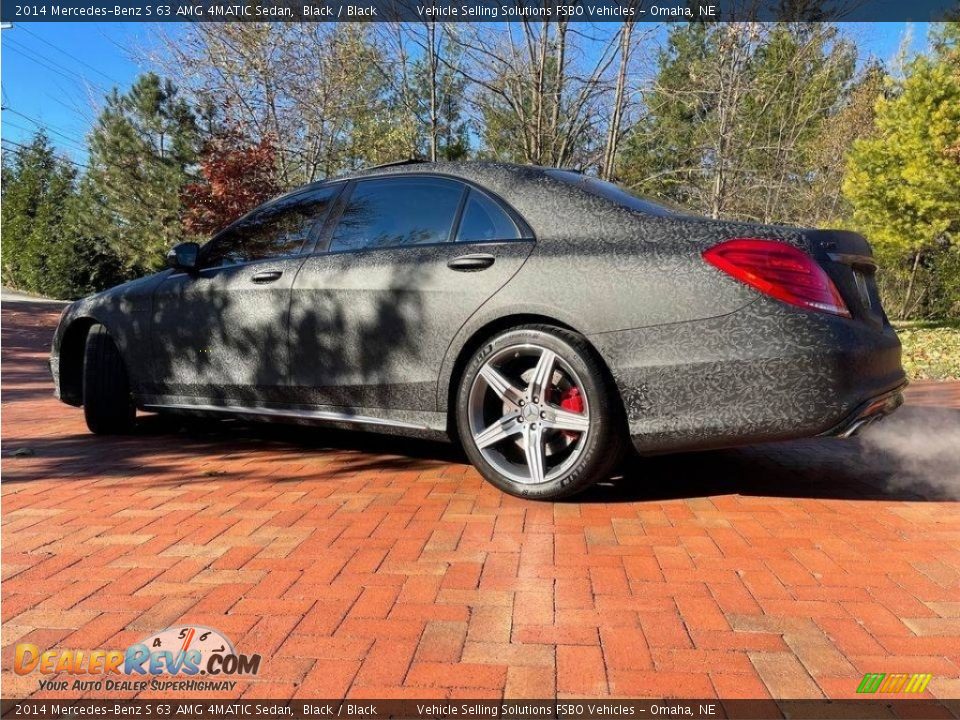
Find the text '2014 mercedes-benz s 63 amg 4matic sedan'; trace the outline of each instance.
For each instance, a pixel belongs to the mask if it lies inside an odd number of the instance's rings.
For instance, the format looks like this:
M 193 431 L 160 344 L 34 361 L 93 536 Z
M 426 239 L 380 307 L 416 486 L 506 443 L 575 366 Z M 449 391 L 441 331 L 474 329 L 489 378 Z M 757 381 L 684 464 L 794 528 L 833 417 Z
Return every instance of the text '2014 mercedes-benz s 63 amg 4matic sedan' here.
M 73 303 L 64 312 L 53 343 L 51 363 L 58 398 L 83 410 L 93 433 L 122 433 L 134 426 L 136 409 L 322 424 L 458 441 L 485 479 L 507 492 L 528 498 L 559 499 L 612 475 L 631 444 L 641 454 L 706 449 L 822 435 L 846 436 L 898 407 L 905 382 L 898 340 L 881 307 L 869 244 L 855 233 L 728 222 L 683 215 L 629 194 L 615 185 L 570 171 L 492 163 L 408 163 L 375 168 L 303 188 L 262 205 L 202 245 L 182 242 L 168 254 L 169 269 Z

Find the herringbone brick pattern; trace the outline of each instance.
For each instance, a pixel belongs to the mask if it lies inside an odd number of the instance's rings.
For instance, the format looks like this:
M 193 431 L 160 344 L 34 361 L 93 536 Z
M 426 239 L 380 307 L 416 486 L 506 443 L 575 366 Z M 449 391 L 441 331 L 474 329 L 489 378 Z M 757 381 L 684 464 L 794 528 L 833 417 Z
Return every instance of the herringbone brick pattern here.
M 942 698 L 960 696 L 960 513 L 951 487 L 940 478 L 914 475 L 893 457 L 857 441 L 820 440 L 634 462 L 625 477 L 566 504 L 532 503 L 503 496 L 445 446 L 310 429 L 202 422 L 186 425 L 147 416 L 136 436 L 108 440 L 87 435 L 80 411 L 55 402 L 44 364 L 56 313 L 46 305 L 3 304 L 2 660 L 4 696 L 40 696 L 36 677 L 11 673 L 13 646 L 22 641 L 46 648 L 122 648 L 176 622 L 211 626 L 231 637 L 240 651 L 264 655 L 261 675 L 226 694 L 253 697 L 542 697 L 546 696 L 849 697 L 864 672 L 932 672 L 928 693 Z M 958 422 L 960 383 L 917 387 L 896 422 Z

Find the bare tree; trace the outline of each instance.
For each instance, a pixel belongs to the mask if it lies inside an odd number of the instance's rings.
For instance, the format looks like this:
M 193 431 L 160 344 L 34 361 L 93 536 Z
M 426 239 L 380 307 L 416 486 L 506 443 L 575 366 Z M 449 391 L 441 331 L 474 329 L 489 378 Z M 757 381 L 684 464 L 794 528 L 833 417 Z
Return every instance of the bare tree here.
M 474 106 L 483 128 L 487 152 L 496 157 L 543 165 L 587 164 L 585 148 L 595 141 L 603 98 L 611 86 L 610 69 L 617 56 L 623 27 L 608 35 L 587 24 L 526 18 L 510 24 L 495 38 L 484 25 L 471 26 L 455 40 L 462 49 L 464 60 L 458 71 L 472 84 Z M 519 6 L 529 11 L 537 6 Z
M 624 24 L 620 34 L 618 67 L 615 87 L 611 104 L 603 155 L 600 165 L 600 175 L 608 181 L 616 177 L 616 165 L 620 144 L 624 134 L 624 121 L 634 93 L 630 87 L 631 63 L 633 59 L 633 48 L 636 26 L 633 19 L 627 19 Z M 639 10 L 639 3 L 633 2 L 628 5 Z M 649 34 L 652 30 L 644 34 Z
M 381 50 L 371 41 L 369 24 L 286 23 L 192 23 L 177 37 L 164 36 L 160 53 L 152 59 L 171 74 L 184 78 L 198 105 L 209 108 L 246 133 L 254 143 L 268 136 L 275 138 L 281 181 L 288 186 L 322 177 L 367 161 L 394 159 L 400 147 L 409 146 L 409 126 L 401 121 L 378 68 Z
M 415 145 L 425 146 L 427 158 L 434 161 L 466 153 L 466 140 L 458 136 L 465 134 L 465 118 L 460 117 L 465 101 L 465 82 L 459 74 L 461 55 L 452 41 L 456 34 L 456 27 L 430 19 L 422 22 L 394 23 L 387 24 L 378 36 L 386 50 L 381 58 L 380 71 L 385 81 L 391 85 L 394 97 L 398 100 L 414 125 Z M 453 148 L 461 139 L 463 147 Z

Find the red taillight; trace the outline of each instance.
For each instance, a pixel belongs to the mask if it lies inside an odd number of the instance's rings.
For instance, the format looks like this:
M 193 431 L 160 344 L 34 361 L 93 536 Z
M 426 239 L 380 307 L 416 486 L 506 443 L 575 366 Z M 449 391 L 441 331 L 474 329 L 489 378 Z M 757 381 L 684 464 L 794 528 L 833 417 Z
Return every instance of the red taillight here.
M 774 298 L 799 307 L 850 317 L 850 312 L 832 280 L 814 259 L 799 249 L 781 241 L 751 238 L 738 238 L 723 242 L 704 251 L 703 256 L 706 261 L 740 281 Z

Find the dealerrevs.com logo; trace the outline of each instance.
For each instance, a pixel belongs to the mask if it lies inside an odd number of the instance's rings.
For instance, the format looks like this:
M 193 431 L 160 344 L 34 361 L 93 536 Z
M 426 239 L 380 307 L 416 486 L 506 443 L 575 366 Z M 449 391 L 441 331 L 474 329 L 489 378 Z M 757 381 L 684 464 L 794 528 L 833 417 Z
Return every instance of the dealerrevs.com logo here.
M 227 677 L 257 675 L 262 656 L 237 653 L 231 641 L 217 630 L 199 626 L 178 626 L 169 628 L 124 649 L 72 650 L 40 650 L 36 645 L 25 643 L 15 647 L 14 670 L 17 674 L 66 675 L 83 676 L 72 680 L 40 680 L 41 689 L 98 691 L 134 691 L 153 690 L 198 691 L 231 690 L 237 683 Z M 176 677 L 172 681 L 163 677 Z
M 869 673 L 864 675 L 857 689 L 856 693 L 882 693 L 886 694 L 899 693 L 922 693 L 926 688 L 932 677 L 930 674 L 882 673 Z

